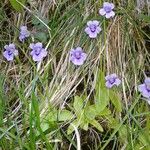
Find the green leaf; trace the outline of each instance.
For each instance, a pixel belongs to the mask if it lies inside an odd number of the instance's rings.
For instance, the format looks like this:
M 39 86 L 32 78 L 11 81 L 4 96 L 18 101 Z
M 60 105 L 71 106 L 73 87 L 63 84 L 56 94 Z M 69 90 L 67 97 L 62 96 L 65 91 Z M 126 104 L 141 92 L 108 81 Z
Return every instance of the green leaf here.
M 80 116 L 82 111 L 83 111 L 83 99 L 80 97 L 79 96 L 75 96 L 73 105 L 75 112 L 77 116 Z
M 110 99 L 113 104 L 115 107 L 117 111 L 117 112 L 121 112 L 122 110 L 122 106 L 121 99 L 120 95 L 116 92 L 115 91 L 111 91 L 110 94 Z
M 109 91 L 110 90 L 106 89 L 105 84 L 105 77 L 103 72 L 99 71 L 98 74 L 97 78 L 96 91 L 95 102 L 96 100 L 96 109 L 98 113 L 99 111 L 99 113 L 105 109 L 108 104 L 109 100 Z
M 49 124 L 45 122 L 42 122 L 41 124 L 41 128 L 44 133 L 49 127 Z M 39 136 L 40 134 L 40 133 L 37 129 L 36 136 Z
M 70 124 L 67 130 L 67 133 L 68 135 L 72 133 L 74 130 L 73 126 Z M 80 123 L 78 119 L 75 120 L 71 123 L 75 126 L 76 126 L 77 129 L 78 127 L 80 124 Z
M 115 118 L 114 119 L 112 115 L 109 115 L 107 118 L 107 119 L 109 122 L 108 127 L 109 125 L 109 128 L 115 129 L 119 127 L 120 125 L 119 120 Z
M 104 110 L 100 112 L 101 113 L 97 115 L 101 116 L 107 116 L 111 114 L 111 111 L 107 108 L 104 109 Z
M 96 109 L 98 113 L 99 111 L 99 113 L 105 109 L 108 104 L 109 100 L 109 91 L 107 89 L 103 88 L 101 90 L 100 88 L 96 97 Z
M 95 118 L 98 113 L 97 113 L 95 105 L 92 105 L 85 108 L 85 115 L 88 120 L 92 120 L 95 119 Z
M 35 38 L 39 40 L 40 42 L 45 43 L 47 40 L 47 34 L 43 32 L 38 32 L 35 34 Z
M 45 119 L 46 120 L 52 122 L 59 120 L 58 119 L 57 115 L 57 111 L 54 107 L 52 110 L 52 107 L 49 113 L 48 113 Z
M 46 118 L 47 121 L 66 121 L 71 120 L 74 116 L 71 112 L 67 110 L 63 110 L 59 111 L 59 110 L 54 109 L 50 112 L 49 113 Z
M 89 123 L 84 123 L 82 127 L 83 130 L 87 131 L 88 129 L 88 127 Z
M 105 76 L 104 71 L 103 73 L 100 69 L 97 74 L 97 77 L 96 82 L 97 80 L 96 85 L 96 89 L 103 88 L 105 88 Z
M 87 131 L 88 129 L 89 122 L 92 120 L 88 120 L 84 114 L 82 117 L 83 118 L 77 119 L 80 120 L 80 126 L 82 129 Z
M 9 0 L 12 6 L 16 11 L 20 12 L 24 11 L 23 10 L 22 4 L 21 6 L 17 1 L 18 0 Z M 24 6 L 26 1 L 27 0 L 19 0 L 19 2 L 23 4 Z
M 74 116 L 70 111 L 66 110 L 62 110 L 59 114 L 58 117 L 58 121 L 64 121 L 71 120 Z
M 103 128 L 102 127 L 96 120 L 93 120 L 89 123 L 91 124 L 101 132 L 103 132 Z

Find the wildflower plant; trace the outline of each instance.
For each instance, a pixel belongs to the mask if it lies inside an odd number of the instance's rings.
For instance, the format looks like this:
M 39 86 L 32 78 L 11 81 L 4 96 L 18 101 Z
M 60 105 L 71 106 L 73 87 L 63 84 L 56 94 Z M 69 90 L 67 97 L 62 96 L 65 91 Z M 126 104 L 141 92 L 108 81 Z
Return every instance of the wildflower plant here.
M 86 35 L 87 33 L 89 37 L 92 38 L 96 38 L 99 33 L 100 33 L 102 29 L 101 29 L 99 21 L 95 20 L 91 21 L 88 21 L 87 23 L 87 27 L 85 29 Z
M 4 46 L 5 50 L 3 53 L 3 56 L 8 60 L 6 61 L 11 61 L 15 58 L 13 57 L 18 55 L 18 51 L 15 46 L 16 45 L 12 43 L 8 45 L 6 45 Z
M 27 26 L 22 26 L 20 27 L 20 31 L 19 40 L 22 42 L 24 42 L 25 39 L 30 36 L 30 32 L 27 30 Z
M 113 11 L 114 7 L 115 7 L 113 3 L 105 2 L 103 3 L 103 7 L 99 9 L 99 14 L 106 17 L 107 19 L 112 18 L 115 16 L 115 12 Z
M 121 81 L 115 73 L 113 74 L 107 75 L 105 78 L 106 82 L 107 83 L 105 83 L 107 88 L 112 88 L 114 86 L 119 86 L 121 83 Z
M 14 9 L 12 15 L 8 15 L 7 3 L 0 2 L 1 31 L 6 31 L 1 33 L 2 40 L 2 44 L 6 41 L 13 39 L 14 43 L 4 46 L 5 50 L 2 53 L 5 59 L 12 62 L 17 55 L 22 55 L 16 64 L 12 63 L 7 64 L 1 60 L 0 89 L 0 147 L 3 149 L 41 149 L 42 147 L 46 149 L 109 149 L 140 149 L 142 148 L 149 149 L 150 145 L 149 128 L 150 123 L 149 110 L 149 106 L 141 105 L 140 96 L 133 90 L 136 85 L 140 71 L 149 71 L 149 60 L 148 49 L 145 43 L 149 42 L 148 36 L 144 31 L 143 27 L 147 26 L 148 19 L 142 15 L 142 20 L 138 20 L 140 16 L 133 11 L 136 2 L 131 3 L 124 3 L 124 0 L 116 2 L 120 10 L 119 14 L 113 10 L 115 7 L 112 1 L 104 2 L 99 10 L 96 1 L 91 1 L 88 4 L 81 1 L 73 1 L 65 2 L 58 1 L 47 4 L 47 0 L 26 3 L 25 0 L 8 0 Z M 27 39 L 31 33 L 27 26 L 21 26 L 18 37 L 16 38 L 17 32 L 9 31 L 16 25 L 20 24 L 20 22 L 27 22 L 37 32 L 32 35 L 32 40 L 37 42 L 29 45 Z M 143 84 L 138 86 L 139 91 L 146 101 L 150 104 L 150 78 L 146 78 Z M 52 47 L 52 55 L 50 55 L 46 63 L 43 63 L 40 69 L 41 63 L 36 66 L 32 63 L 30 63 L 23 58 L 29 54 L 35 62 L 40 62 L 49 54 L 42 43 Z M 105 76 L 107 70 L 119 70 L 125 79 L 125 84 L 119 87 L 121 81 L 118 75 L 114 73 Z M 107 19 L 115 17 L 115 13 L 121 15 L 119 19 L 111 21 L 107 20 L 107 25 L 104 18 L 104 29 L 101 28 L 101 19 L 100 15 Z M 85 27 L 81 28 L 86 18 L 92 18 L 87 23 Z M 107 33 L 104 38 L 97 38 L 101 32 Z M 66 52 L 67 47 L 73 47 L 78 43 L 82 44 Z M 148 10 L 144 10 L 144 14 L 148 14 Z M 69 61 L 67 61 L 65 55 L 69 56 Z M 5 27 L 6 22 L 9 22 L 8 27 Z M 67 65 L 70 61 L 72 67 Z M 81 67 L 87 62 L 86 67 Z M 78 66 L 75 70 L 73 65 Z M 18 43 L 19 40 L 25 44 Z M 27 47 L 31 48 L 29 53 Z M 128 78 L 132 75 L 133 79 Z M 148 76 L 147 72 L 143 73 Z M 138 27 L 141 23 L 142 27 Z M 80 31 L 84 31 L 83 35 Z M 142 58 L 140 62 L 138 58 Z M 88 38 L 85 38 L 85 33 Z M 80 46 L 83 45 L 85 49 Z
M 81 47 L 76 47 L 78 48 L 75 48 L 70 51 L 70 55 L 69 58 L 71 62 L 75 65 L 79 65 L 77 66 L 83 65 L 83 64 L 87 57 L 87 54 L 84 52 L 83 51 Z
M 32 57 L 34 61 L 38 62 L 43 60 L 43 58 L 47 56 L 47 50 L 46 52 L 45 47 L 44 49 L 42 43 L 39 42 L 35 44 L 33 43 L 31 43 L 29 47 L 32 49 L 31 53 L 30 54 Z

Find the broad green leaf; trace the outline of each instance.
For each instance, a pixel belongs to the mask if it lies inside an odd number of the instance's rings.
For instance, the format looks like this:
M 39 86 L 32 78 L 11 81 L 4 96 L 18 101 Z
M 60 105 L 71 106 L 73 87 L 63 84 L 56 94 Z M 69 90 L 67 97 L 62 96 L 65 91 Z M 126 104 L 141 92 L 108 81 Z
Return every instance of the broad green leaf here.
M 45 43 L 47 40 L 47 34 L 43 32 L 38 32 L 35 34 L 35 38 L 39 40 L 41 42 Z
M 121 112 L 122 110 L 121 96 L 116 92 L 115 91 L 111 91 L 110 94 L 110 99 L 113 104 L 115 107 L 117 111 L 117 112 Z
M 107 119 L 109 122 L 108 127 L 109 125 L 109 128 L 115 129 L 119 127 L 120 124 L 118 119 L 112 117 L 112 115 L 109 115 L 107 118 Z
M 46 120 L 51 122 L 59 120 L 58 119 L 57 114 L 57 110 L 54 108 L 53 110 L 51 107 L 51 110 L 47 115 L 45 119 Z
M 41 128 L 44 133 L 49 127 L 49 124 L 45 122 L 41 123 Z M 40 133 L 37 129 L 36 136 L 39 136 L 40 134 Z
M 77 116 L 80 116 L 82 111 L 83 111 L 83 99 L 80 97 L 79 96 L 75 96 L 73 105 L 75 112 Z
M 67 130 L 67 133 L 68 135 L 72 133 L 74 130 L 73 126 L 70 124 Z M 77 119 L 73 121 L 72 124 L 78 128 L 79 124 L 80 126 L 80 121 Z
M 103 111 L 106 107 L 108 105 L 109 99 L 109 91 L 107 89 L 103 88 L 99 88 L 99 91 L 97 91 L 98 93 L 96 97 L 96 101 L 95 105 L 96 103 L 96 109 L 98 113 L 99 111 L 99 113 Z
M 71 120 L 74 116 L 71 112 L 67 110 L 63 110 L 59 111 L 59 110 L 54 109 L 50 112 L 49 113 L 46 118 L 46 120 L 51 121 L 64 121 Z
M 92 106 L 89 106 L 85 108 L 85 112 L 84 113 L 86 117 L 88 120 L 92 120 L 95 119 L 95 118 L 98 113 L 97 113 L 95 105 L 90 105 Z
M 21 12 L 23 11 L 23 7 L 17 2 L 17 0 L 9 0 L 12 6 L 16 11 Z M 24 5 L 25 5 L 26 0 L 18 0 L 18 1 Z
M 82 128 L 82 129 L 87 131 L 88 129 L 89 122 L 92 120 L 88 120 L 84 114 L 81 119 L 80 117 L 80 128 Z
M 84 123 L 82 127 L 83 130 L 87 131 L 88 129 L 88 127 L 89 123 Z
M 96 89 L 103 88 L 105 87 L 105 78 L 104 71 L 103 73 L 100 69 L 97 74 L 96 85 Z
M 105 77 L 103 72 L 99 71 L 97 77 L 96 92 L 95 100 L 96 102 L 96 109 L 98 113 L 99 111 L 99 113 L 105 109 L 108 104 L 109 100 L 109 91 L 110 90 L 106 89 L 105 84 Z
M 62 110 L 59 114 L 58 117 L 58 121 L 64 121 L 71 120 L 74 116 L 70 111 L 66 110 Z
M 95 121 L 97 120 L 93 120 L 89 123 L 91 124 L 101 132 L 103 132 L 103 128 L 102 127 L 99 123 L 100 122 Z
M 111 114 L 111 111 L 107 108 L 106 108 L 97 115 L 102 116 L 107 116 Z

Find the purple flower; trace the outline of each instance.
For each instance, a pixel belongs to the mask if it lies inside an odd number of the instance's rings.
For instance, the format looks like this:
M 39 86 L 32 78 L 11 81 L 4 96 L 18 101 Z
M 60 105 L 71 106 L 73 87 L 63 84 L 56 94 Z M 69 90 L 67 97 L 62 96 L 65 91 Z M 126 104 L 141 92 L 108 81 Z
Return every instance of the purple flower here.
M 20 34 L 19 39 L 22 43 L 25 39 L 26 38 L 30 36 L 30 32 L 27 30 L 27 26 L 21 26 L 20 29 Z
M 107 19 L 112 17 L 112 19 L 115 15 L 115 12 L 113 11 L 114 7 L 115 7 L 113 3 L 105 2 L 103 4 L 103 9 L 102 7 L 99 11 L 99 14 L 106 17 Z
M 87 54 L 83 52 L 82 48 L 81 47 L 77 47 L 77 48 L 71 50 L 70 53 L 70 58 L 69 58 L 72 63 L 76 65 L 82 65 L 86 59 L 87 58 Z
M 86 26 L 85 31 L 89 36 L 91 38 L 96 38 L 97 36 L 97 34 L 99 34 L 101 30 L 99 23 L 99 21 L 95 20 L 91 21 L 88 21 L 87 24 L 87 28 Z
M 43 47 L 42 43 L 39 42 L 35 44 L 33 43 L 29 45 L 31 46 L 29 46 L 32 50 L 30 54 L 31 54 L 34 61 L 40 61 L 45 57 L 47 56 L 47 52 Z
M 142 84 L 138 86 L 138 90 L 140 91 L 143 96 L 143 97 L 148 98 L 149 102 L 150 100 L 150 78 L 146 78 L 143 84 Z
M 121 81 L 115 73 L 114 74 L 108 75 L 105 77 L 106 82 L 106 86 L 107 88 L 111 88 L 116 85 L 117 86 L 119 86 L 121 83 Z
M 15 58 L 13 57 L 18 55 L 18 50 L 16 50 L 15 46 L 12 42 L 11 44 L 7 45 L 4 46 L 5 50 L 3 53 L 3 55 L 7 60 L 8 61 L 12 61 L 12 60 Z

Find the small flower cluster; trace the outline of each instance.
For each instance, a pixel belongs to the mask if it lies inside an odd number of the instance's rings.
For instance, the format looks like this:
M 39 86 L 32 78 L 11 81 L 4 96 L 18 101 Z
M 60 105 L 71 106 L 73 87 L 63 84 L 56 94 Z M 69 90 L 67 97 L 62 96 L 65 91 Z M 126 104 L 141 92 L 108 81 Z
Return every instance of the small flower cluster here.
M 73 64 L 78 66 L 83 65 L 87 57 L 87 55 L 83 50 L 81 47 L 78 47 L 71 50 L 70 49 L 70 54 L 69 59 Z M 33 50 L 31 51 L 30 55 L 32 56 L 33 60 L 37 62 L 42 61 L 43 58 L 47 56 L 47 52 L 45 48 L 44 50 L 42 43 L 38 42 L 39 43 L 31 43 L 29 47 Z M 102 30 L 100 26 L 100 22 L 96 20 L 92 20 L 87 22 L 87 25 L 84 31 L 89 37 L 93 39 L 97 37 L 97 36 Z M 101 16 L 105 16 L 107 19 L 112 18 L 115 16 L 115 12 L 113 11 L 114 7 L 115 7 L 113 3 L 105 2 L 103 3 L 103 7 L 99 9 L 99 13 Z M 3 55 L 7 60 L 7 61 L 11 61 L 15 58 L 14 57 L 18 55 L 18 51 L 16 48 L 14 43 L 10 43 L 12 44 L 6 45 L 4 46 L 5 52 L 4 50 Z M 150 104 L 150 78 L 146 78 L 143 84 L 139 85 L 138 88 L 139 92 L 141 92 L 142 96 L 146 98 L 149 104 Z M 111 88 L 115 86 L 119 86 L 121 83 L 121 81 L 115 73 L 108 75 L 105 77 L 106 83 L 105 82 L 106 87 L 110 89 Z M 27 38 L 30 36 L 30 32 L 28 31 L 26 26 L 21 26 L 20 29 L 19 41 L 24 42 L 26 38 Z
M 83 64 L 87 57 L 87 54 L 83 51 L 81 47 L 79 47 L 72 49 L 70 52 L 70 58 L 69 58 L 71 62 L 75 65 L 79 65 L 77 66 L 83 65 Z M 96 20 L 92 20 L 87 22 L 87 25 L 84 31 L 85 31 L 85 32 L 89 37 L 93 39 L 97 37 L 97 36 L 102 30 L 100 26 L 100 22 Z M 112 3 L 104 2 L 103 6 L 104 7 L 99 10 L 99 14 L 106 17 L 106 18 L 110 18 L 115 16 L 115 14 L 113 10 L 114 8 L 114 4 Z M 116 74 L 110 74 L 112 75 L 107 75 L 105 78 L 106 82 L 106 86 L 107 88 L 111 88 L 115 86 L 119 86 L 121 83 L 121 81 Z
M 83 64 L 87 57 L 87 54 L 84 52 L 83 51 L 81 47 L 79 47 L 72 49 L 70 52 L 70 61 L 75 65 L 83 65 Z M 102 30 L 100 26 L 100 22 L 96 20 L 92 20 L 87 22 L 87 25 L 84 31 L 89 37 L 93 39 L 97 37 L 97 36 Z M 99 9 L 99 14 L 106 17 L 107 19 L 112 18 L 115 16 L 115 12 L 113 11 L 114 7 L 115 7 L 113 3 L 105 2 L 103 3 L 103 7 Z M 148 103 L 150 104 L 150 78 L 146 78 L 143 84 L 139 85 L 138 89 L 141 93 L 143 96 L 143 97 L 147 98 Z M 106 87 L 110 89 L 111 88 L 115 86 L 119 86 L 121 83 L 121 81 L 115 73 L 108 75 L 105 77 L 106 83 L 105 82 Z
M 30 55 L 32 56 L 33 60 L 39 62 L 40 60 L 41 62 L 43 58 L 47 56 L 47 52 L 43 47 L 42 43 L 39 42 L 35 44 L 33 43 L 31 43 L 29 47 L 33 50 L 31 51 Z M 16 48 L 14 43 L 10 43 L 12 44 L 6 45 L 4 46 L 5 52 L 4 50 L 3 55 L 7 60 L 8 61 L 13 61 L 15 55 L 16 57 L 18 54 L 18 50 Z M 20 27 L 20 31 L 19 40 L 22 42 L 24 42 L 26 38 L 30 36 L 30 32 L 27 30 L 27 26 L 22 26 Z
M 138 87 L 138 91 L 142 93 L 141 94 L 150 105 L 150 77 L 146 77 L 148 78 L 145 78 L 144 83 L 139 85 Z M 111 88 L 115 86 L 119 86 L 121 83 L 121 81 L 115 73 L 113 74 L 108 75 L 105 77 L 106 83 L 105 84 L 107 88 Z
M 83 52 L 82 48 L 80 47 L 79 47 L 72 49 L 70 52 L 70 61 L 76 65 L 82 65 L 86 59 L 87 58 L 87 54 Z M 47 53 L 45 49 L 43 48 L 42 43 L 39 43 L 39 42 L 35 44 L 34 43 L 30 44 L 30 48 L 32 49 L 32 52 L 30 53 L 33 58 L 34 61 L 41 61 L 45 56 L 46 58 Z M 99 33 L 100 33 L 102 29 L 101 29 L 99 21 L 95 20 L 91 21 L 89 21 L 87 22 L 87 26 L 85 29 L 85 33 L 91 38 L 96 38 Z M 104 2 L 103 6 L 104 7 L 99 10 L 99 14 L 106 17 L 106 18 L 110 18 L 115 16 L 115 14 L 113 10 L 114 8 L 114 3 Z M 3 56 L 9 61 L 11 61 L 15 58 L 13 57 L 18 55 L 18 50 L 16 49 L 14 43 L 7 45 L 3 48 L 5 48 L 5 53 L 4 51 Z M 27 38 L 30 36 L 30 32 L 28 31 L 27 26 L 21 26 L 20 29 L 19 41 L 24 42 L 26 38 Z
M 79 47 L 72 49 L 70 52 L 70 61 L 75 65 L 82 65 L 86 59 L 87 57 L 87 55 L 83 51 L 81 47 Z M 96 20 L 92 20 L 87 22 L 87 25 L 84 31 L 85 31 L 85 32 L 90 38 L 95 39 L 102 30 L 100 24 L 100 22 Z M 113 3 L 105 2 L 104 1 L 103 8 L 100 8 L 99 13 L 100 15 L 104 16 L 108 19 L 113 17 L 115 16 L 115 12 L 113 11 L 114 7 L 114 4 Z

